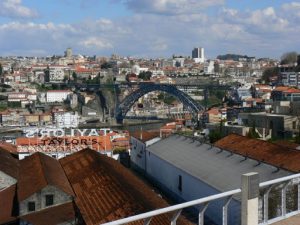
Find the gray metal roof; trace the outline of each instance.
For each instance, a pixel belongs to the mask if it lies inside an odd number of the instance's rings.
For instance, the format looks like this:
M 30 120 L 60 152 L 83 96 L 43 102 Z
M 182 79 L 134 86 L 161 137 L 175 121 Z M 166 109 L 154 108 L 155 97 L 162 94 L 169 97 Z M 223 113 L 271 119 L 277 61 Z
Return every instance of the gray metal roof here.
M 213 147 L 207 144 L 202 144 L 198 141 L 194 141 L 190 138 L 177 135 L 173 135 L 156 143 L 146 148 L 148 151 L 178 168 L 201 180 L 211 186 L 222 192 L 231 190 L 240 187 L 241 179 L 241 175 L 250 172 L 259 172 L 260 182 L 263 182 L 292 174 L 291 172 L 281 169 L 279 170 L 275 167 L 265 163 L 260 163 L 258 166 L 258 161 L 247 158 L 246 161 L 244 156 L 233 154 L 228 151 Z

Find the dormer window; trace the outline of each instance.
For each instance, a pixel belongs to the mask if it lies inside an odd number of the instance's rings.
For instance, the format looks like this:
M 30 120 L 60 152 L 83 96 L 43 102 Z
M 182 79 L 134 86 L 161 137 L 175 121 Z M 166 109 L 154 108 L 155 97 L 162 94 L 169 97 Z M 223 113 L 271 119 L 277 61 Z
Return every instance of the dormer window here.
M 54 196 L 52 195 L 46 195 L 45 198 L 45 203 L 46 207 L 49 206 L 53 205 L 54 203 Z
M 28 211 L 30 212 L 35 211 L 35 202 L 31 201 L 29 202 L 28 203 Z

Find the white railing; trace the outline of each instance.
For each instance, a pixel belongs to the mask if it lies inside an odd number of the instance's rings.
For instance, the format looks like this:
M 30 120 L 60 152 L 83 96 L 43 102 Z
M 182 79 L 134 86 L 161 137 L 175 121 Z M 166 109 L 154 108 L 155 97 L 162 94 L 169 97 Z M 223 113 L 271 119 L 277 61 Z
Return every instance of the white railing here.
M 300 174 L 294 174 L 296 175 L 292 175 L 261 183 L 259 185 L 260 190 L 264 188 L 262 200 L 263 202 L 263 215 L 262 222 L 259 224 L 271 224 L 278 221 L 285 219 L 300 213 Z M 272 190 L 276 189 L 276 188 L 280 189 L 281 201 L 281 215 L 278 216 L 272 219 L 269 219 L 269 214 L 268 216 L 269 208 L 269 195 Z M 286 196 L 287 188 L 291 185 L 297 185 L 297 194 L 298 196 L 296 200 L 297 202 L 297 210 L 287 213 L 287 194 Z
M 263 216 L 261 224 L 271 224 L 297 214 L 300 213 L 300 174 L 297 174 L 289 176 L 257 184 L 257 190 L 264 190 L 262 199 L 263 203 Z M 198 218 L 198 225 L 203 225 L 205 212 L 209 204 L 214 201 L 222 199 L 225 199 L 225 203 L 222 208 L 222 225 L 228 225 L 228 206 L 234 196 L 243 193 L 241 192 L 245 190 L 238 189 L 234 189 L 236 190 L 229 191 L 199 199 L 156 210 L 126 218 L 110 222 L 103 224 L 104 225 L 121 225 L 126 224 L 137 221 L 144 221 L 144 225 L 149 225 L 153 217 L 168 213 L 173 213 L 173 217 L 169 220 L 171 225 L 176 225 L 176 222 L 182 212 L 182 210 L 189 207 L 198 206 L 202 206 L 199 211 Z M 268 202 L 269 200 L 269 194 L 271 190 L 277 188 L 281 189 L 281 214 L 275 218 L 269 220 L 268 212 L 269 206 Z M 286 213 L 286 193 L 287 187 L 292 184 L 298 186 L 298 197 L 297 201 L 298 207 L 296 211 L 290 213 Z M 240 210 L 244 210 L 242 206 Z M 242 212 L 236 212 L 240 214 Z
M 172 212 L 174 213 L 174 215 L 171 220 L 171 225 L 175 225 L 177 220 L 183 209 L 194 206 L 201 206 L 202 204 L 202 208 L 199 212 L 199 224 L 202 225 L 204 224 L 204 215 L 209 203 L 216 200 L 227 198 L 227 200 L 224 206 L 223 207 L 223 224 L 226 225 L 227 223 L 227 212 L 228 206 L 234 194 L 235 195 L 241 193 L 241 189 L 238 189 L 230 191 L 210 196 L 196 200 L 164 208 L 152 211 L 134 216 L 119 220 L 103 224 L 106 225 L 120 225 L 125 224 L 136 221 L 144 220 L 144 224 L 146 225 L 150 224 L 152 218 L 155 216 Z

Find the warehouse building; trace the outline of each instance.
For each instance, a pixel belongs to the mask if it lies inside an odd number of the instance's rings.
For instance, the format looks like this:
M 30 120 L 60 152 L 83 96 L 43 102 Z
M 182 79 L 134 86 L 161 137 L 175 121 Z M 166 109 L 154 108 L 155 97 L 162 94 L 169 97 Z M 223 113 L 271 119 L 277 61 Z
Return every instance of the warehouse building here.
M 194 139 L 178 135 L 173 135 L 147 147 L 143 152 L 139 152 L 140 156 L 132 159 L 134 164 L 140 166 L 140 170 L 143 170 L 148 178 L 170 196 L 179 202 L 184 202 L 193 200 L 235 189 L 240 187 L 240 183 L 241 175 L 251 172 L 258 172 L 260 177 L 260 182 L 274 179 L 292 174 L 292 172 L 263 162 L 240 154 L 207 144 L 204 144 Z M 219 201 L 210 204 L 206 212 L 207 217 L 215 224 L 222 224 L 222 207 L 225 201 Z M 240 215 L 236 212 L 240 212 L 240 200 L 238 197 L 233 199 L 229 206 L 228 224 L 240 224 Z M 135 150 L 133 145 L 132 151 Z

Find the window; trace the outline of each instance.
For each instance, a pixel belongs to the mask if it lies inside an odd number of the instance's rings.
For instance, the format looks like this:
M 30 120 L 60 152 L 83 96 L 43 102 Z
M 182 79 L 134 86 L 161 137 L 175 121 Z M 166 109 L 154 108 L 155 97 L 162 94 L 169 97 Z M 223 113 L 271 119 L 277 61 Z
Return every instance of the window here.
M 180 174 L 178 177 L 178 190 L 181 191 L 182 191 L 182 177 Z
M 28 202 L 28 211 L 35 211 L 35 202 Z
M 45 205 L 48 206 L 50 206 L 54 204 L 54 196 L 52 195 L 46 195 L 45 197 L 46 201 Z
M 293 129 L 296 129 L 296 121 L 293 121 Z

